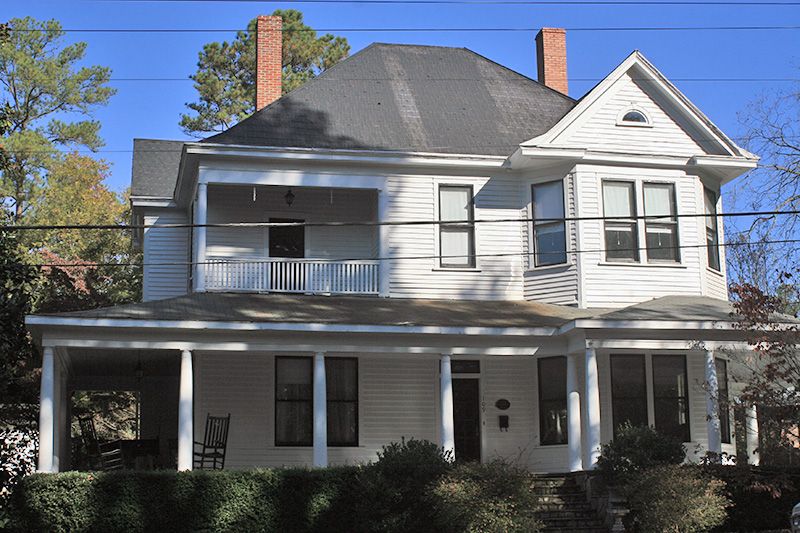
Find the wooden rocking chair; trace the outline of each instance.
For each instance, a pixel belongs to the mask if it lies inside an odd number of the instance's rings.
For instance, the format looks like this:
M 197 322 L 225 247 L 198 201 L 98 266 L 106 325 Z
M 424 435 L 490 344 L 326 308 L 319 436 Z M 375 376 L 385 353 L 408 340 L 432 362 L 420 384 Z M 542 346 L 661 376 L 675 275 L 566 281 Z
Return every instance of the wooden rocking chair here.
M 202 470 L 215 470 L 224 468 L 230 419 L 230 413 L 225 417 L 215 417 L 208 414 L 205 429 L 204 438 L 202 442 L 195 441 L 195 447 L 200 449 L 194 450 L 194 468 Z
M 100 443 L 96 433 L 93 417 L 84 417 L 79 419 L 79 424 L 81 432 L 81 436 L 85 451 L 89 460 L 89 467 L 93 469 L 98 469 L 104 471 L 124 469 L 124 464 L 122 451 L 118 443 L 113 442 L 109 443 Z

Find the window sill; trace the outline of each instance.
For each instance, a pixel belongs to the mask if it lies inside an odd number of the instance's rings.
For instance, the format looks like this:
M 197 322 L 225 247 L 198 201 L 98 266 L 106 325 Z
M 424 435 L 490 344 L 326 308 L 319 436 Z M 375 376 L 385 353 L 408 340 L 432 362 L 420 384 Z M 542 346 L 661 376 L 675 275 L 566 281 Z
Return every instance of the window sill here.
M 722 271 L 707 266 L 706 268 L 707 272 L 715 275 L 721 277 L 719 278 L 724 278 L 724 275 Z
M 563 263 L 559 264 L 530 267 L 526 270 L 526 273 L 532 273 L 546 271 L 562 269 L 566 269 L 572 266 L 572 263 Z
M 481 269 L 474 267 L 435 267 L 430 270 L 437 272 L 481 272 Z
M 664 268 L 683 269 L 689 268 L 685 264 L 677 263 L 660 263 L 648 262 L 644 263 L 640 262 L 621 262 L 602 261 L 598 262 L 599 266 L 634 267 L 640 267 L 638 268 L 647 267 Z

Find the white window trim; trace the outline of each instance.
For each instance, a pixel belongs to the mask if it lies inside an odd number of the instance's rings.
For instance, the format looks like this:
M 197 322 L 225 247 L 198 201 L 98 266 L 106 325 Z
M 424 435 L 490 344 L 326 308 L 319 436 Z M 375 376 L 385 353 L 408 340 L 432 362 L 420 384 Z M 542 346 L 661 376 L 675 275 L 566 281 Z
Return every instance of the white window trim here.
M 628 107 L 623 108 L 616 118 L 616 125 L 624 127 L 645 128 L 652 128 L 653 126 L 652 121 L 648 113 L 638 106 L 633 105 Z M 647 121 L 643 123 L 638 122 L 624 121 L 623 118 L 628 112 L 639 112 Z
M 657 266 L 667 265 L 672 266 L 679 266 L 683 265 L 683 257 L 681 245 L 681 230 L 679 202 L 679 194 L 678 190 L 679 184 L 676 180 L 671 180 L 645 178 L 636 181 L 641 181 L 637 194 L 639 194 L 641 199 L 641 216 L 645 216 L 645 206 L 644 187 L 649 184 L 660 185 L 671 185 L 675 210 L 676 230 L 676 236 L 677 255 L 678 259 L 674 261 L 650 259 L 648 252 L 646 240 L 646 219 L 642 219 L 641 230 L 643 239 L 640 246 L 645 261 L 648 265 Z
M 481 261 L 479 247 L 480 240 L 479 233 L 479 224 L 473 224 L 473 241 L 474 264 L 470 266 L 441 266 L 440 228 L 440 224 L 431 224 L 434 237 L 434 250 L 432 255 L 436 256 L 432 262 L 431 271 L 478 272 L 481 270 Z M 434 178 L 433 185 L 434 221 L 440 221 L 440 199 L 439 194 L 440 188 L 449 186 L 456 187 L 470 187 L 472 190 L 472 209 L 473 221 L 479 218 L 476 202 L 476 196 L 482 185 L 476 181 L 479 178 Z
M 635 218 L 635 230 L 637 238 L 638 259 L 628 260 L 613 260 L 609 261 L 607 258 L 607 246 L 605 225 L 607 221 L 603 218 L 600 222 L 600 237 L 601 247 L 599 264 L 628 265 L 639 265 L 647 261 L 642 258 L 647 256 L 642 248 L 643 228 L 642 219 Z M 609 182 L 632 183 L 634 187 L 634 216 L 641 216 L 642 212 L 642 203 L 639 199 L 641 194 L 640 180 L 634 178 L 610 177 L 599 177 L 599 189 L 598 200 L 600 216 L 605 217 L 605 210 L 603 188 L 604 183 Z
M 573 264 L 572 258 L 574 250 L 571 245 L 571 234 L 572 222 L 565 222 L 565 243 L 566 261 L 562 263 L 543 265 L 537 266 L 535 259 L 536 251 L 535 242 L 534 225 L 533 186 L 558 181 L 560 180 L 562 184 L 562 198 L 564 205 L 564 210 L 565 218 L 570 218 L 569 204 L 569 200 L 570 174 L 560 177 L 550 177 L 526 181 L 527 191 L 527 218 L 531 221 L 526 223 L 528 229 L 527 234 L 528 248 L 527 259 L 527 271 L 537 271 L 537 272 L 549 269 L 557 269 L 567 267 Z

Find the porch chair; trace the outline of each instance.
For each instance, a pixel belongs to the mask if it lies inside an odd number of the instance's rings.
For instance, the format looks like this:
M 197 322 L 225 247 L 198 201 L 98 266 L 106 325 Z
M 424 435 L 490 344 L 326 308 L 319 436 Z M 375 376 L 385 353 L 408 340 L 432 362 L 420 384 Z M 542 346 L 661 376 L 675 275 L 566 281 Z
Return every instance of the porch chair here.
M 85 451 L 89 460 L 89 467 L 98 469 L 104 471 L 124 469 L 124 463 L 122 451 L 118 443 L 101 443 L 97 436 L 95 427 L 93 417 L 81 417 L 78 419 L 81 432 L 81 437 Z
M 208 413 L 206 422 L 204 438 L 202 442 L 194 441 L 195 447 L 200 449 L 194 451 L 194 468 L 202 470 L 215 470 L 224 468 L 226 454 L 230 417 L 230 413 L 224 417 L 215 417 Z

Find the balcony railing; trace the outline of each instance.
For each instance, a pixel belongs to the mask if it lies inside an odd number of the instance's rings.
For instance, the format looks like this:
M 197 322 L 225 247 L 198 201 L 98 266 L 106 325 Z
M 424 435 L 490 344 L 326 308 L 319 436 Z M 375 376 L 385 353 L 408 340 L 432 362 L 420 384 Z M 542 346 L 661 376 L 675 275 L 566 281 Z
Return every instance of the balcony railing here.
M 378 295 L 380 290 L 379 275 L 379 261 L 362 260 L 354 261 L 341 261 L 321 259 L 298 259 L 280 258 L 248 261 L 234 260 L 222 258 L 207 258 L 205 266 L 205 289 L 209 291 L 276 292 L 291 293 L 332 294 L 351 294 Z

